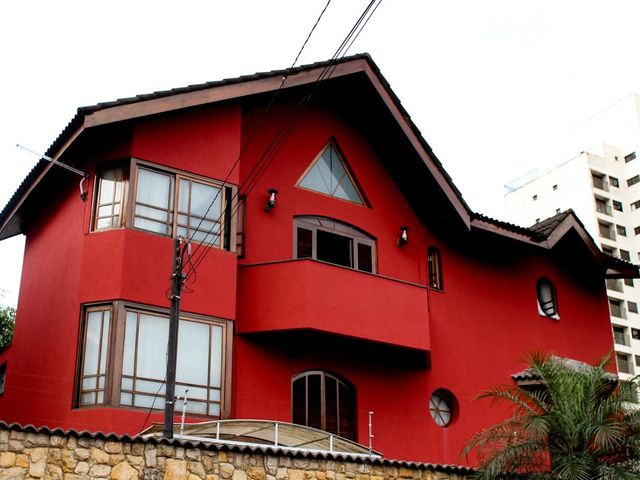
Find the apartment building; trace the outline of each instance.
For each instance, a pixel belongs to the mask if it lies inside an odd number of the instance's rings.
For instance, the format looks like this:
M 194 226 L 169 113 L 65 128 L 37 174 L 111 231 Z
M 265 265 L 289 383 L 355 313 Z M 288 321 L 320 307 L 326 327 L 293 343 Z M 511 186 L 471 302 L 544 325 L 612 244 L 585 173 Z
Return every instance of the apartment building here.
M 507 219 L 519 225 L 532 226 L 548 216 L 572 208 L 603 252 L 635 264 L 640 263 L 640 157 L 640 96 L 633 94 L 591 117 L 573 129 L 568 140 L 570 146 L 578 155 L 542 174 L 531 172 L 506 185 L 505 203 Z M 637 280 L 608 278 L 606 282 L 618 368 L 622 377 L 629 377 L 640 372 L 640 315 L 638 311 L 640 300 L 640 285 Z

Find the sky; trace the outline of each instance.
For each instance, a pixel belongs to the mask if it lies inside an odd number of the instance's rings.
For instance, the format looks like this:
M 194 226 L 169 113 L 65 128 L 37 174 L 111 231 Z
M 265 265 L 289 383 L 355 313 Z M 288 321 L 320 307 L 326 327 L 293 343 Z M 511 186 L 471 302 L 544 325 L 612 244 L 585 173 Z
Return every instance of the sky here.
M 501 218 L 503 185 L 533 168 L 546 168 L 579 152 L 565 151 L 563 142 L 572 127 L 621 98 L 640 91 L 639 31 L 640 3 L 636 0 L 383 0 L 347 54 L 369 52 L 473 210 Z M 78 107 L 149 92 L 289 67 L 327 0 L 220 0 L 171 2 L 163 0 L 45 1 L 0 2 L 0 201 L 2 209 L 38 158 L 15 147 L 17 143 L 43 153 L 74 115 Z M 332 0 L 297 64 L 330 59 L 370 0 Z M 0 241 L 0 304 L 17 305 L 24 236 Z

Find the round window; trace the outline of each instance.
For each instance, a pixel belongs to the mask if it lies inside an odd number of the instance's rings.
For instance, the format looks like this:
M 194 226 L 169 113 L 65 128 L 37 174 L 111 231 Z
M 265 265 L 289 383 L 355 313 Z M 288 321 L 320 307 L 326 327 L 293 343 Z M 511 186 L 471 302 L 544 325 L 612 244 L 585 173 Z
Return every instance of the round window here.
M 445 427 L 450 425 L 454 416 L 454 404 L 453 397 L 447 392 L 443 390 L 436 390 L 431 396 L 429 403 L 430 414 L 438 426 Z

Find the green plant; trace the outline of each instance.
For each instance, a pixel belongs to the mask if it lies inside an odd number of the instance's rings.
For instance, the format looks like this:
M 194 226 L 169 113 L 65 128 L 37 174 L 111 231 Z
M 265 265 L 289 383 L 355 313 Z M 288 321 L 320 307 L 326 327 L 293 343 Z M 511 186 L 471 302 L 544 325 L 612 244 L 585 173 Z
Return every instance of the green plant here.
M 475 451 L 480 464 L 476 477 L 483 479 L 509 478 L 518 479 L 565 479 L 569 480 L 618 479 L 640 479 L 640 407 L 637 403 L 637 381 L 620 381 L 605 369 L 612 356 L 607 356 L 595 366 L 541 354 L 535 354 L 530 357 L 530 366 L 526 375 L 536 381 L 527 387 L 514 384 L 495 387 L 477 396 L 505 402 L 513 407 L 513 416 L 476 434 L 463 451 L 463 456 Z

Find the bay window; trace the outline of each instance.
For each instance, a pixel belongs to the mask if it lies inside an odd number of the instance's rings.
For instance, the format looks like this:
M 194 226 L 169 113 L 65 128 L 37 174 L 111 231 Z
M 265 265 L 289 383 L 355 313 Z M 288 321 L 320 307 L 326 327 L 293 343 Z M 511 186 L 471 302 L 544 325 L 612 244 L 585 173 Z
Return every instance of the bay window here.
M 128 168 L 122 167 L 101 170 L 98 176 L 94 207 L 93 230 L 103 230 L 126 226 L 162 235 L 175 237 L 179 236 L 212 246 L 231 249 L 231 241 L 233 188 L 211 180 L 171 170 L 163 169 L 133 160 L 130 168 L 135 171 L 132 192 L 128 194 L 126 178 L 128 173 Z M 127 218 L 127 202 L 131 205 Z
M 82 351 L 80 353 L 78 391 L 77 406 L 102 405 L 163 409 L 164 404 L 169 319 L 166 313 L 158 310 L 116 302 L 115 304 L 87 307 L 84 312 Z M 175 394 L 181 397 L 187 396 L 187 412 L 218 417 L 222 416 L 229 392 L 223 387 L 228 376 L 229 356 L 227 322 L 217 319 L 185 315 L 180 317 L 178 341 Z M 182 408 L 181 400 L 175 404 L 178 410 Z

